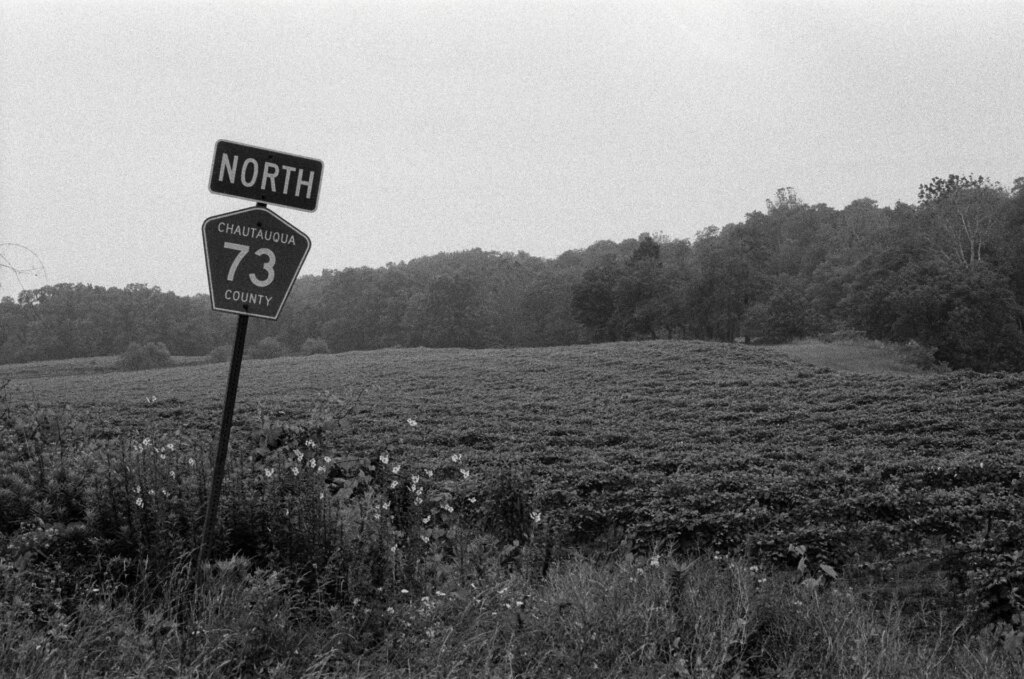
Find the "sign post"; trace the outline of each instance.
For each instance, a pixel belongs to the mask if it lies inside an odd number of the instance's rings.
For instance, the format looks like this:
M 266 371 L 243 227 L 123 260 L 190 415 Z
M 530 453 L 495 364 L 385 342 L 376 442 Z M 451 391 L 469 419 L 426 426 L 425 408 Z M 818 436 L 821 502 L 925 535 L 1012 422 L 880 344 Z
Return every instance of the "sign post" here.
M 200 568 L 209 557 L 224 473 L 249 316 L 277 319 L 310 248 L 310 238 L 266 207 L 268 202 L 310 211 L 316 210 L 323 163 L 319 161 L 221 140 L 217 143 L 210 183 L 211 192 L 258 200 L 256 206 L 206 219 L 202 229 L 212 309 L 237 314 L 238 318 L 218 441 L 198 560 Z

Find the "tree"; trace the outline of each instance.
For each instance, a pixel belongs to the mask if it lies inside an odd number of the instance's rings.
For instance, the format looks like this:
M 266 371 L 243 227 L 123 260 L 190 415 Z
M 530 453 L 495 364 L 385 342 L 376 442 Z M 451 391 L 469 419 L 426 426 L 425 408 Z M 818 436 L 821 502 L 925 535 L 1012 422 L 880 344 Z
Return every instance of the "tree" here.
M 934 177 L 929 184 L 919 186 L 920 211 L 931 227 L 930 238 L 934 253 L 946 261 L 963 266 L 970 266 L 981 262 L 987 257 L 991 240 L 1008 202 L 1009 194 L 1002 186 L 984 177 L 962 176 L 951 174 L 945 179 Z

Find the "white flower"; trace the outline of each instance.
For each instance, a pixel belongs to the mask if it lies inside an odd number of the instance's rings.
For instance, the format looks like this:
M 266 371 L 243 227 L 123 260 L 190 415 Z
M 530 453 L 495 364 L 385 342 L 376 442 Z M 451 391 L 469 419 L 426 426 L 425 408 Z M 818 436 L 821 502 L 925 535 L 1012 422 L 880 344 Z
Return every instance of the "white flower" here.
M 416 505 L 420 505 L 424 502 L 423 501 L 422 497 L 416 497 L 414 500 L 414 504 Z
M 135 488 L 135 492 L 136 494 L 140 494 L 142 489 L 140 485 L 136 485 Z
M 264 469 L 264 475 L 268 478 L 272 477 L 274 473 L 274 469 L 269 467 Z
M 413 486 L 415 486 L 419 483 L 420 479 L 421 478 L 417 475 L 412 475 L 411 480 Z
M 308 466 L 311 468 L 315 468 L 317 467 L 317 463 L 315 458 L 311 458 L 308 462 Z
M 311 439 L 307 439 L 304 443 L 305 446 L 309 448 L 314 449 L 317 447 L 315 442 Z
M 171 470 L 170 469 L 169 474 L 172 479 L 174 479 L 176 478 L 176 474 L 175 470 Z
M 393 554 L 396 553 L 397 549 L 397 544 L 393 544 L 390 548 L 390 552 Z
M 426 535 L 422 535 L 421 538 L 421 540 L 425 543 L 429 543 L 430 538 Z
M 407 422 L 409 426 L 414 427 L 418 426 L 418 425 L 417 421 L 411 418 L 407 418 Z
M 135 503 L 138 507 L 142 508 L 144 505 L 143 499 L 141 497 L 137 497 L 135 501 Z
M 453 454 L 450 458 L 452 462 L 457 464 L 458 463 L 462 460 L 462 455 L 460 454 Z
M 299 473 L 299 471 L 297 467 L 293 466 L 291 468 L 292 475 L 297 476 Z
M 464 469 L 460 469 L 460 473 L 461 473 L 464 479 L 468 479 L 470 475 L 470 472 L 466 469 L 462 468 Z
M 478 500 L 474 497 L 469 497 L 468 500 L 471 504 L 475 504 L 477 501 Z
M 194 458 L 190 457 L 189 456 L 188 461 L 189 466 L 193 466 L 194 467 L 196 463 Z
M 381 506 L 381 507 L 385 511 L 390 509 L 390 504 L 392 503 L 388 500 L 389 501 L 384 501 Z
M 536 524 L 538 524 L 541 522 L 542 516 L 541 512 L 539 510 L 535 510 L 530 513 L 531 520 Z
M 379 457 L 379 461 L 383 464 L 387 465 L 389 461 L 389 457 L 387 453 L 382 453 Z
M 660 556 L 656 554 L 651 557 L 649 564 L 654 567 L 658 567 L 660 563 Z
M 399 484 L 397 480 L 392 480 L 389 486 L 392 490 L 393 489 L 397 488 Z
M 397 474 L 399 473 L 401 469 L 401 465 L 400 464 L 392 467 L 392 473 Z
M 446 504 L 441 505 L 441 508 L 445 510 L 446 512 L 451 513 L 455 510 L 454 509 L 451 505 L 446 503 Z
M 166 445 L 166 449 L 170 451 L 174 451 L 175 450 L 175 446 L 174 443 L 170 443 Z
M 428 469 L 423 473 L 425 474 L 427 478 L 432 478 L 433 474 L 434 474 L 433 470 Z
M 332 460 L 333 459 L 329 456 L 324 456 L 323 458 L 324 464 L 330 464 Z
M 151 445 L 151 438 L 147 437 L 143 439 L 142 444 L 145 448 Z
M 429 523 L 431 519 L 431 516 L 428 515 L 422 519 L 422 523 L 425 525 Z

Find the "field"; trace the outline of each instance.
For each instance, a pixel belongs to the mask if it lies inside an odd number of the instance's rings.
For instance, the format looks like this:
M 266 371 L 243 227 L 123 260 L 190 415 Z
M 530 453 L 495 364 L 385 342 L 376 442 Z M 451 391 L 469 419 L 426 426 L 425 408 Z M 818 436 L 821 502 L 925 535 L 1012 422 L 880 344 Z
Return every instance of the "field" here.
M 738 560 L 816 589 L 852 587 L 874 605 L 891 597 L 916 610 L 938 610 L 983 624 L 1005 622 L 1000 639 L 1012 648 L 1024 567 L 1019 567 L 1024 466 L 1019 444 L 1024 433 L 1024 376 L 1013 374 L 872 370 L 861 357 L 854 370 L 823 367 L 837 362 L 815 349 L 815 365 L 770 348 L 684 341 L 660 341 L 539 349 L 479 350 L 398 350 L 247 361 L 243 364 L 229 468 L 272 474 L 268 457 L 278 445 L 302 457 L 304 441 L 332 458 L 323 472 L 346 497 L 355 497 L 390 467 L 447 478 L 443 499 L 507 542 L 506 557 L 534 543 L 545 573 L 584 554 L 614 553 L 632 560 L 672 553 L 674 559 Z M 19 415 L 23 429 L 33 412 L 38 431 L 64 427 L 60 452 L 112 456 L 173 446 L 176 455 L 204 460 L 215 444 L 227 364 L 206 364 L 137 372 L 93 372 L 81 366 L 12 368 L 0 408 Z M 8 500 L 7 509 L 20 508 L 23 532 L 33 510 Z M 222 559 L 232 552 L 230 536 L 218 543 Z M 194 525 L 177 537 L 195 541 Z M 278 459 L 277 474 L 287 476 L 287 463 Z M 237 516 L 237 498 L 224 515 Z

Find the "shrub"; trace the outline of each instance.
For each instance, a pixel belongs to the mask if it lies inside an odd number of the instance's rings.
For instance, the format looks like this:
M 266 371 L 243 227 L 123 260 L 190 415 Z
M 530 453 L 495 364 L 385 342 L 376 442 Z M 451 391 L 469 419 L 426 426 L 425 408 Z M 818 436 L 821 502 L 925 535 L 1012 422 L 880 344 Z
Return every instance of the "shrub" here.
M 306 356 L 316 354 L 325 354 L 330 353 L 327 342 L 322 338 L 315 338 L 311 337 L 306 339 L 303 343 L 300 349 L 300 353 Z
M 252 348 L 251 357 L 257 359 L 277 358 L 283 356 L 287 353 L 287 349 L 281 341 L 274 337 L 268 337 L 261 340 Z
M 213 348 L 207 355 L 207 360 L 212 363 L 226 362 L 230 360 L 232 353 L 232 346 L 225 344 Z
M 172 362 L 169 350 L 162 342 L 148 342 L 144 344 L 132 342 L 117 361 L 117 367 L 122 370 L 139 370 L 171 366 Z

